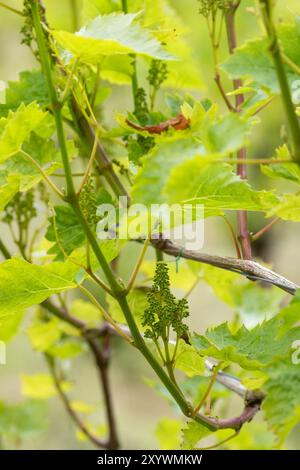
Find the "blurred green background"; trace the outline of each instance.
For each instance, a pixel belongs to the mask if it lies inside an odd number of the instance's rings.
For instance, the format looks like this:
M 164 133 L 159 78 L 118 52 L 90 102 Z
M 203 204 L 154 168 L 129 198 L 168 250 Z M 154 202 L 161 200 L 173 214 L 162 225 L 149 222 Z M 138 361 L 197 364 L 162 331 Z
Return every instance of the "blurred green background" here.
M 112 360 L 111 378 L 119 432 L 123 448 L 158 448 L 158 443 L 155 433 L 157 423 L 162 416 L 175 417 L 174 413 L 166 401 L 143 383 L 143 377 L 154 377 L 141 356 L 117 340 Z M 170 2 L 179 13 L 188 29 L 187 36 L 193 55 L 199 66 L 199 72 L 204 83 L 203 91 L 193 94 L 219 101 L 218 93 L 214 83 L 209 41 L 205 22 L 198 14 L 198 0 L 171 0 Z M 266 242 L 257 248 L 257 253 L 270 262 L 275 270 L 295 282 L 300 283 L 299 225 L 279 222 L 266 238 Z M 21 332 L 8 346 L 6 366 L 0 365 L 1 388 L 0 399 L 14 404 L 21 399 L 19 373 L 34 373 L 46 371 L 45 363 L 38 353 L 33 352 L 25 335 Z M 21 21 L 19 17 L 0 8 L 0 81 L 17 80 L 19 72 L 37 65 L 28 48 L 20 45 L 20 35 Z M 67 449 L 90 448 L 89 444 L 76 440 L 74 427 L 58 398 L 49 399 L 48 428 L 37 438 L 14 443 L 14 448 L 39 449 Z M 201 282 L 190 298 L 191 315 L 190 322 L 192 328 L 202 332 L 208 327 L 232 318 L 233 312 L 224 304 L 215 297 L 208 286 Z M 250 157 L 267 157 L 271 155 L 274 148 L 280 141 L 280 130 L 284 117 L 280 99 L 278 98 L 261 114 L 262 124 L 256 127 L 252 137 Z M 84 355 L 72 363 L 72 373 L 76 386 L 76 397 L 92 402 L 99 402 L 100 397 L 97 379 L 90 356 Z M 205 224 L 205 239 L 204 252 L 218 254 L 235 255 L 227 229 L 222 220 L 210 219 Z M 57 28 L 72 29 L 72 16 L 70 12 L 71 0 L 44 0 L 50 25 Z M 239 43 L 260 33 L 256 19 L 246 10 L 255 2 L 243 0 L 238 17 Z M 106 107 L 109 111 L 104 116 L 105 123 L 109 125 L 113 123 L 114 112 L 132 107 L 130 95 L 126 87 L 115 87 Z M 292 20 L 295 13 L 300 14 L 299 0 L 279 0 L 278 5 L 278 13 L 281 18 Z M 136 255 L 136 247 L 127 247 L 120 261 L 120 274 L 127 279 Z M 300 449 L 300 425 L 289 437 L 287 448 Z M 258 230 L 264 223 L 263 219 L 255 214 L 251 216 L 251 230 Z M 261 185 L 256 171 L 252 170 L 251 178 L 254 185 Z M 22 9 L 22 2 L 18 0 L 11 1 L 7 0 L 6 4 Z M 100 406 L 99 422 L 103 422 L 104 417 Z M 236 407 L 234 402 L 232 406 L 233 414 Z

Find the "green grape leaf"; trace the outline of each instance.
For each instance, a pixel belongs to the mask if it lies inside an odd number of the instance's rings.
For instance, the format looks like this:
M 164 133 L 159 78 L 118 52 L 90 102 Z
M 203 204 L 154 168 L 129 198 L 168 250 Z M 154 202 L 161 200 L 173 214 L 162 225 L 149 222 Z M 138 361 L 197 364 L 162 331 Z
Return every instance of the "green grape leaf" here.
M 132 313 L 138 326 L 142 331 L 145 328 L 142 326 L 143 316 L 145 310 L 148 306 L 147 294 L 148 290 L 147 288 L 133 288 L 127 296 L 127 300 Z M 125 318 L 117 300 L 110 296 L 107 296 L 108 311 L 113 319 L 118 323 L 127 324 Z
M 186 427 L 182 430 L 183 439 L 181 444 L 181 448 L 185 450 L 191 450 L 196 448 L 198 443 L 204 438 L 210 435 L 212 431 L 208 429 L 208 428 L 197 422 L 193 421 L 187 423 Z
M 239 364 L 243 369 L 254 370 L 259 369 L 265 366 L 275 359 L 288 356 L 293 341 L 299 337 L 300 332 L 300 328 L 294 328 L 290 330 L 285 334 L 281 334 L 281 321 L 278 316 L 266 321 L 250 330 L 243 326 L 234 333 L 231 332 L 227 323 L 225 323 L 206 331 L 205 336 L 195 335 L 193 343 L 200 353 L 220 360 L 233 362 Z
M 288 180 L 299 185 L 300 183 L 300 169 L 298 163 L 291 163 L 292 159 L 291 155 L 287 146 L 284 145 L 276 150 L 276 159 L 274 159 L 274 164 L 262 165 L 260 166 L 262 173 L 271 178 L 279 178 L 283 179 Z M 290 163 L 277 163 L 276 160 L 288 160 Z
M 47 175 L 51 174 L 62 166 L 60 159 L 56 152 L 54 142 L 40 137 L 34 133 L 33 133 L 28 143 L 25 143 L 23 147 L 26 152 L 35 160 Z M 30 160 L 21 154 L 17 154 L 6 161 L 3 172 L 9 175 L 16 175 L 20 180 L 20 191 L 28 191 L 39 183 L 43 178 L 42 174 Z
M 49 374 L 38 373 L 33 375 L 21 374 L 21 387 L 22 395 L 35 399 L 42 400 L 47 400 L 52 397 L 57 395 L 57 391 L 54 384 L 53 379 Z M 65 381 L 61 382 L 62 389 L 66 392 L 70 391 L 72 388 L 72 383 Z
M 268 50 L 269 42 L 266 38 L 258 38 L 247 42 L 242 46 L 236 49 L 233 55 L 228 58 L 222 65 L 223 70 L 225 70 L 232 79 L 243 78 L 250 78 L 264 89 L 267 89 L 274 93 L 279 93 L 280 89 L 278 83 L 276 71 L 270 54 Z M 300 32 L 296 25 L 288 24 L 280 24 L 277 29 L 280 42 L 284 52 L 292 62 L 293 61 L 299 68 L 300 64 L 300 50 L 299 46 Z M 289 82 L 291 86 L 295 80 L 299 80 L 299 75 L 286 65 L 285 70 Z
M 10 112 L 6 118 L 0 118 L 0 163 L 2 163 L 9 158 L 18 153 L 21 149 L 24 143 L 30 136 L 33 131 L 45 132 L 44 127 L 49 125 L 48 117 L 48 113 L 43 112 L 35 102 L 28 105 L 21 104 L 15 112 Z
M 138 14 L 131 14 L 113 13 L 111 14 L 97 17 L 75 34 L 64 31 L 53 31 L 52 33 L 59 45 L 67 50 L 84 62 L 92 64 L 96 64 L 101 62 L 104 56 L 133 53 L 148 56 L 162 60 L 167 60 L 175 58 L 162 48 L 159 42 L 145 29 L 138 25 L 136 21 Z
M 92 19 L 99 15 L 99 14 L 103 15 L 111 13 L 120 10 L 120 2 L 117 0 L 85 0 L 82 5 L 82 12 L 83 21 L 87 21 Z
M 291 358 L 274 362 L 267 367 L 266 371 L 270 378 L 264 383 L 264 390 L 266 393 L 266 397 L 263 403 L 263 408 L 267 420 L 274 433 L 278 436 L 281 444 L 293 428 L 300 420 L 300 364 L 296 365 L 292 363 Z
M 34 400 L 28 399 L 23 402 L 15 404 L 7 404 L 2 401 L 0 403 L 0 432 L 3 437 L 10 439 L 17 440 L 36 437 L 45 430 L 47 422 L 46 415 L 46 408 L 45 403 L 38 400 Z
M 155 431 L 155 435 L 159 443 L 160 449 L 169 450 L 178 449 L 180 445 L 182 422 L 178 420 L 174 419 L 166 418 L 162 418 L 158 423 Z
M 86 266 L 89 262 L 93 270 L 96 271 L 100 268 L 99 263 L 93 251 L 91 251 L 89 255 L 89 259 L 87 259 L 87 254 L 86 245 L 76 249 L 69 255 L 68 259 L 72 262 Z M 121 248 L 126 242 L 122 240 L 109 239 L 107 240 L 100 240 L 99 245 L 105 258 L 107 262 L 111 262 L 113 260 L 119 255 Z
M 95 410 L 96 406 L 82 401 L 80 400 L 72 400 L 70 403 L 73 409 L 78 412 L 87 415 L 93 413 Z
M 76 288 L 75 278 L 79 268 L 73 264 L 56 262 L 43 266 L 31 264 L 21 259 L 13 258 L 0 264 L 0 317 L 7 317 L 23 311 L 25 309 L 34 305 L 41 303 L 52 295 L 68 289 Z
M 197 63 L 190 57 L 186 58 L 188 59 L 181 58 L 177 62 L 173 61 L 168 63 L 168 76 L 166 80 L 162 85 L 163 88 L 175 88 L 176 90 L 180 89 L 201 90 L 204 88 L 204 81 L 201 77 Z M 178 54 L 178 50 L 173 52 Z
M 265 422 L 252 421 L 254 422 L 244 424 L 238 435 L 233 439 L 224 444 L 225 449 L 232 450 L 270 450 L 276 448 L 276 437 L 268 428 Z
M 61 332 L 58 326 L 58 320 L 52 317 L 51 321 L 43 322 L 37 319 L 29 326 L 27 330 L 27 334 L 30 340 L 32 347 L 36 350 L 42 352 L 47 351 L 52 345 L 58 341 L 61 336 Z
M 297 192 L 297 194 L 286 194 L 281 197 L 279 203 L 269 210 L 267 215 L 270 217 L 276 216 L 284 220 L 298 222 L 300 221 L 300 196 Z
M 76 299 L 72 304 L 70 308 L 70 313 L 77 318 L 83 321 L 90 327 L 94 327 L 99 323 L 101 319 L 101 315 L 99 310 L 94 305 L 89 302 L 85 301 L 81 299 Z
M 17 334 L 21 325 L 24 316 L 23 312 L 20 312 L 10 317 L 1 318 L 0 321 L 0 341 L 7 343 Z
M 276 287 L 274 286 L 263 286 L 258 283 L 254 283 L 250 281 L 246 281 L 245 283 L 239 285 L 233 286 L 231 290 L 232 300 L 232 305 L 237 313 L 238 312 L 242 319 L 244 324 L 250 329 L 265 319 L 269 319 L 279 312 L 281 303 L 285 297 L 285 293 Z
M 112 55 L 104 58 L 101 63 L 101 67 L 100 74 L 102 79 L 108 81 L 113 84 L 122 85 L 130 85 L 133 71 L 132 60 L 131 56 L 123 55 Z
M 95 424 L 86 420 L 85 420 L 84 424 L 87 430 L 93 435 L 99 438 L 103 438 L 107 435 L 108 431 L 107 426 L 106 424 L 95 425 Z M 76 432 L 76 438 L 81 442 L 87 442 L 88 438 L 86 434 L 79 429 L 77 429 Z
M 300 291 L 298 288 L 295 295 L 289 305 L 282 309 L 279 315 L 283 322 L 282 329 L 283 331 L 287 331 L 299 321 L 300 315 Z
M 85 235 L 81 226 L 72 208 L 68 206 L 63 205 L 54 207 L 55 213 L 55 223 L 53 217 L 51 218 L 49 227 L 45 236 L 47 240 L 55 243 L 48 252 L 51 254 L 58 254 L 60 259 L 64 253 L 69 254 L 73 252 L 77 248 L 81 247 L 85 240 Z
M 216 296 L 221 300 L 233 307 L 232 287 L 244 282 L 240 275 L 236 273 L 229 271 L 225 270 L 221 270 L 213 266 L 206 265 L 190 261 L 188 261 L 188 265 L 194 274 L 195 274 L 208 284 L 211 288 Z
M 147 205 L 166 202 L 163 196 L 162 191 L 166 182 L 171 169 L 175 167 L 186 160 L 191 159 L 196 155 L 201 153 L 202 145 L 189 139 L 183 140 L 175 141 L 162 144 L 154 148 L 147 156 L 142 159 L 143 165 L 136 178 L 132 190 L 132 197 L 133 203 L 142 203 Z
M 207 153 L 210 154 L 227 155 L 237 150 L 248 143 L 247 135 L 249 132 L 249 122 L 235 114 L 231 113 L 219 119 L 207 128 L 202 128 L 199 133 Z
M 75 339 L 66 339 L 53 345 L 48 348 L 47 353 L 52 356 L 61 360 L 71 359 L 78 356 L 86 351 L 84 344 L 74 340 Z
M 21 104 L 29 105 L 33 102 L 37 102 L 41 107 L 45 108 L 50 104 L 49 99 L 48 92 L 44 76 L 40 70 L 32 70 L 28 71 L 22 71 L 19 75 L 19 81 L 9 81 L 8 86 L 5 91 L 5 104 L 0 104 L 0 116 L 7 116 L 8 111 L 16 111 Z
M 227 164 L 222 164 L 212 163 L 207 159 L 196 157 L 177 166 L 171 171 L 163 191 L 166 196 L 169 203 L 179 203 L 202 204 L 204 207 L 204 212 L 205 216 L 222 215 L 225 210 L 250 210 L 255 211 L 264 210 L 277 204 L 277 198 L 271 191 L 256 191 L 251 188 L 247 181 L 240 179 L 233 170 L 231 166 Z
M 0 190 L 0 211 L 2 211 L 8 203 L 15 195 L 19 190 L 20 186 L 20 177 L 17 175 L 9 175 L 6 180 L 5 176 L 3 179 L 3 172 L 0 171 L 0 183 L 1 181 Z M 4 178 L 4 183 L 3 181 Z
M 198 90 L 204 88 L 204 83 L 197 62 L 192 56 L 187 36 L 189 32 L 186 22 L 184 22 L 169 0 L 142 0 L 136 10 L 143 10 L 143 26 L 151 30 L 152 34 L 162 43 L 164 44 L 167 51 L 177 57 L 178 61 L 170 61 L 168 64 L 168 76 L 162 87 L 171 88 L 182 89 L 186 88 Z
M 184 341 L 180 340 L 180 342 L 176 356 L 175 364 L 175 368 L 182 371 L 189 377 L 200 376 L 204 374 L 205 368 L 205 362 L 204 358 L 200 356 L 196 348 L 192 346 L 185 343 Z
M 211 266 L 192 262 L 189 262 L 189 266 L 198 273 L 198 276 L 206 282 L 210 286 L 217 297 L 235 310 L 241 317 L 246 327 L 250 328 L 262 321 L 270 318 L 279 312 L 280 308 L 280 304 L 286 294 L 274 286 L 270 286 L 266 287 L 248 280 L 242 277 L 238 274 Z

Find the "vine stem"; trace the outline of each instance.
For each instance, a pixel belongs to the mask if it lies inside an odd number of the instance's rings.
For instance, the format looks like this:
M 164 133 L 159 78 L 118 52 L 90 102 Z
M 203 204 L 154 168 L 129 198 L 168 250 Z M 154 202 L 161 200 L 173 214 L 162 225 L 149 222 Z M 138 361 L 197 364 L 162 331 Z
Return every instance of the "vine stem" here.
M 11 255 L 9 251 L 0 238 L 0 250 L 5 258 L 7 259 L 11 258 Z
M 269 40 L 270 41 L 269 50 L 273 60 L 278 80 L 280 86 L 282 99 L 286 114 L 287 119 L 289 124 L 290 132 L 293 144 L 293 159 L 300 165 L 300 128 L 298 119 L 295 113 L 294 107 L 287 77 L 285 69 L 275 26 L 273 20 L 273 7 L 270 0 L 259 0 L 261 8 L 262 15 Z
M 150 241 L 149 237 L 145 242 L 141 251 L 134 269 L 132 273 L 129 281 L 127 287 L 127 293 L 128 291 L 129 293 L 133 286 L 135 281 L 138 274 L 143 261 L 148 247 L 150 242 Z
M 212 375 L 211 376 L 208 386 L 204 394 L 199 403 L 196 407 L 194 411 L 194 415 L 197 415 L 202 407 L 205 403 L 208 397 L 217 378 L 218 373 L 220 365 L 221 364 L 214 366 Z
M 248 227 L 248 215 L 247 211 L 237 211 L 238 227 L 238 237 L 240 241 L 242 250 L 243 258 L 249 260 L 252 258 L 251 243 L 251 239 Z M 236 2 L 232 3 L 225 15 L 228 45 L 230 54 L 232 54 L 237 46 L 237 42 L 235 26 L 235 14 L 240 4 L 240 0 Z M 241 179 L 247 179 L 247 166 L 243 163 L 238 163 L 237 168 L 237 173 Z M 244 102 L 244 94 L 238 94 L 235 96 L 236 106 L 236 112 L 239 112 L 240 108 Z M 247 156 L 246 149 L 245 147 L 238 151 L 237 158 L 239 160 L 246 160 Z M 238 90 L 242 85 L 241 80 L 233 80 L 233 84 L 234 90 Z
M 107 421 L 109 425 L 109 438 L 110 449 L 118 449 L 119 445 L 118 441 L 116 423 L 112 401 L 108 377 L 108 368 L 110 356 L 110 334 L 108 330 L 103 338 L 104 342 L 104 346 L 102 350 L 97 339 L 93 338 L 87 339 L 92 353 L 93 353 L 94 357 L 99 373 L 100 382 L 104 398 L 106 405 L 106 413 Z
M 176 258 L 180 255 L 181 258 L 189 259 L 198 262 L 207 264 L 218 268 L 227 270 L 241 274 L 253 281 L 264 281 L 276 286 L 294 296 L 299 287 L 298 285 L 289 280 L 254 261 L 213 255 L 208 254 L 193 250 L 188 250 L 168 239 L 156 238 L 152 238 L 151 241 L 152 245 L 157 249 L 162 251 L 166 254 Z
M 122 5 L 122 9 L 125 14 L 129 13 L 128 12 L 128 7 L 127 0 L 121 0 Z
M 224 214 L 223 218 L 225 222 L 229 229 L 230 234 L 235 247 L 236 253 L 238 258 L 240 259 L 242 258 L 239 245 L 235 233 L 234 229 L 232 225 L 225 215 Z
M 120 328 L 118 324 L 114 322 L 114 321 L 93 295 L 89 290 L 82 286 L 78 285 L 78 288 L 88 297 L 91 302 L 100 312 L 103 316 L 107 323 L 111 324 L 113 328 L 117 331 L 119 335 L 129 343 L 131 344 L 132 343 L 132 339 Z
M 262 396 L 253 402 L 247 405 L 240 416 L 226 420 L 217 420 L 219 419 L 203 416 L 195 416 L 194 419 L 212 430 L 228 428 L 239 429 L 246 422 L 252 419 L 255 414 L 259 411 L 262 398 Z M 103 327 L 94 328 L 92 329 L 87 327 L 85 323 L 75 317 L 71 316 L 67 311 L 56 306 L 48 299 L 42 303 L 42 306 L 48 310 L 51 313 L 75 327 L 87 338 L 92 334 L 97 337 L 101 337 L 108 332 L 119 333 L 108 324 Z M 217 380 L 231 390 L 232 390 L 239 395 L 246 396 L 244 388 L 241 393 L 240 387 L 234 386 L 232 384 L 232 377 L 222 374 L 221 378 L 217 377 Z M 0 240 L 0 249 L 6 258 L 10 258 L 11 256 L 9 252 Z M 214 367 L 209 364 L 209 368 Z M 123 332 L 127 333 L 127 329 Z M 227 378 L 230 379 L 228 383 Z M 128 333 L 132 334 L 130 331 Z M 163 356 L 162 359 L 164 361 Z
M 77 193 L 77 195 L 80 195 L 90 175 L 92 169 L 96 154 L 98 142 L 98 131 L 99 133 L 98 129 L 95 134 L 95 138 L 92 150 L 83 178 L 81 182 L 80 187 Z
M 56 125 L 58 142 L 60 146 L 63 164 L 66 178 L 67 192 L 65 199 L 71 206 L 80 223 L 110 286 L 114 296 L 118 302 L 126 320 L 134 341 L 134 346 L 138 349 L 155 372 L 163 384 L 177 403 L 184 415 L 191 417 L 192 412 L 192 408 L 191 404 L 187 402 L 182 394 L 168 376 L 164 370 L 148 348 L 143 338 L 140 333 L 128 304 L 126 297 L 126 290 L 117 280 L 101 249 L 82 212 L 78 201 L 72 177 L 72 173 L 66 145 L 61 112 L 61 104 L 58 99 L 52 77 L 52 72 L 50 58 L 50 54 L 47 48 L 39 11 L 39 5 L 38 0 L 31 0 L 32 15 L 42 67 L 46 80 L 53 113 Z M 205 426 L 212 430 L 215 429 L 215 425 L 210 423 L 203 419 L 197 418 Z
M 126 190 L 118 176 L 115 172 L 112 164 L 103 146 L 98 139 L 96 152 L 95 157 L 99 166 L 99 170 L 108 183 L 112 189 L 116 196 L 126 196 L 129 205 L 130 198 Z M 81 139 L 91 150 L 95 142 L 96 133 L 90 124 L 86 119 L 84 115 L 75 100 L 76 99 L 72 99 L 71 106 L 71 111 L 78 125 L 78 132 Z
M 87 438 L 96 446 L 102 448 L 107 449 L 109 444 L 105 441 L 100 439 L 92 433 L 90 431 L 74 410 L 67 395 L 65 393 L 62 387 L 61 382 L 56 371 L 55 364 L 52 357 L 45 355 L 54 384 L 58 394 L 62 401 L 69 415 L 76 425 Z
M 240 430 L 238 430 L 233 433 L 233 434 L 221 441 L 217 443 L 210 446 L 197 448 L 196 450 L 211 450 L 221 446 L 222 445 L 223 445 L 237 436 L 240 432 Z

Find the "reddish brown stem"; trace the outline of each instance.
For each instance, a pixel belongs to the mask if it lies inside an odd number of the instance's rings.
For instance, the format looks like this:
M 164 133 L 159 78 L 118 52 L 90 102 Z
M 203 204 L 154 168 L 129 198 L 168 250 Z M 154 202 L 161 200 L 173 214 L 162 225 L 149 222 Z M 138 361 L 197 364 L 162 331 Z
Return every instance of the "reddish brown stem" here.
M 236 238 L 235 234 L 234 229 L 228 219 L 224 216 L 223 218 L 229 229 L 231 237 L 233 241 L 236 251 L 238 259 L 240 259 L 242 258 L 239 246 L 238 241 Z
M 277 217 L 274 219 L 268 224 L 256 233 L 257 234 L 252 235 L 252 240 L 257 240 L 263 235 L 271 228 L 273 227 L 273 225 L 277 223 L 280 219 Z
M 108 446 L 110 450 L 118 449 L 119 445 L 117 434 L 116 422 L 114 414 L 110 387 L 109 382 L 108 372 L 110 356 L 110 335 L 109 330 L 103 338 L 103 344 L 101 348 L 98 338 L 92 338 L 88 339 L 89 346 L 94 356 L 98 371 L 103 394 L 105 403 L 105 407 L 107 420 L 109 428 Z
M 238 211 L 237 217 L 238 223 L 238 238 L 240 242 L 244 259 L 251 260 L 252 256 L 251 247 L 251 237 L 248 228 L 248 215 L 246 211 Z M 240 3 L 239 1 L 232 4 L 226 15 L 226 26 L 229 51 L 232 55 L 237 45 L 237 40 L 235 26 L 235 14 Z M 237 166 L 237 173 L 241 179 L 247 179 L 247 165 L 243 163 L 239 163 Z M 236 108 L 236 112 L 240 112 L 239 111 L 244 102 L 244 94 L 239 94 L 235 96 Z M 240 160 L 246 160 L 247 157 L 245 148 L 241 148 L 236 156 Z M 242 85 L 242 81 L 236 78 L 233 82 L 234 90 L 238 90 Z
M 215 82 L 225 103 L 229 111 L 236 111 L 234 106 L 233 106 L 228 98 L 221 82 L 220 75 L 218 72 L 215 76 Z
M 261 404 L 262 400 L 256 403 L 247 405 L 244 409 L 242 413 L 238 416 L 231 418 L 223 419 L 212 417 L 207 417 L 203 415 L 200 415 L 202 420 L 206 421 L 208 425 L 209 424 L 214 425 L 218 429 L 233 429 L 238 430 L 246 423 L 251 421 L 261 408 Z
M 56 389 L 58 394 L 62 401 L 66 410 L 73 421 L 80 430 L 96 447 L 105 449 L 109 449 L 109 444 L 104 440 L 100 439 L 90 431 L 75 411 L 71 405 L 70 401 L 68 397 L 65 393 L 63 389 L 55 367 L 55 363 L 51 357 L 46 355 L 45 356 L 49 366 L 54 383 Z

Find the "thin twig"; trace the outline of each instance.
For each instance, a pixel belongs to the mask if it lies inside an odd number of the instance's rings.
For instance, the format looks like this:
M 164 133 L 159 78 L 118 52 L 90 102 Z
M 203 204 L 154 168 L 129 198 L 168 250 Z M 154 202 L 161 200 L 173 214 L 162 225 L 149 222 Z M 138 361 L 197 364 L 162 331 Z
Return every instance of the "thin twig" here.
M 135 267 L 133 271 L 127 286 L 127 292 L 130 292 L 131 288 L 132 288 L 140 269 L 142 263 L 144 259 L 147 249 L 151 240 L 147 239 L 145 241 L 142 249 Z
M 98 141 L 99 131 L 97 130 L 95 134 L 95 138 L 92 150 L 85 173 L 84 174 L 80 187 L 77 193 L 77 195 L 80 195 L 82 190 L 88 179 L 94 162 L 96 156 Z
M 197 286 L 199 283 L 201 279 L 200 277 L 197 277 L 195 281 L 185 294 L 184 297 L 185 298 L 187 299 L 191 294 Z
M 211 450 L 221 446 L 222 445 L 226 443 L 236 437 L 240 432 L 240 430 L 238 430 L 233 433 L 233 434 L 221 441 L 217 443 L 210 446 L 197 448 L 196 450 Z
M 106 180 L 116 195 L 117 196 L 123 196 L 127 198 L 128 204 L 130 200 L 129 195 L 126 190 L 124 186 L 118 176 L 115 172 L 112 163 L 109 158 L 103 146 L 99 140 L 98 140 L 96 153 L 95 157 L 99 165 L 99 169 L 100 173 Z M 78 105 L 75 100 L 72 100 L 72 109 L 76 118 L 77 119 L 81 134 L 81 139 L 82 137 L 87 145 L 91 148 L 93 147 L 95 140 L 95 131 L 83 115 L 82 111 Z
M 85 174 L 85 172 L 79 172 L 75 173 L 72 173 L 72 177 L 74 178 L 75 177 L 83 177 Z M 55 177 L 57 177 L 64 178 L 64 174 L 56 173 L 51 174 Z M 95 177 L 100 175 L 97 173 L 90 173 L 90 176 L 94 176 Z
M 80 430 L 95 446 L 100 448 L 109 449 L 109 442 L 104 440 L 100 439 L 92 433 L 90 431 L 84 423 L 80 418 L 72 407 L 70 401 L 68 397 L 65 393 L 62 386 L 61 382 L 57 374 L 54 361 L 52 357 L 45 355 L 54 384 L 57 391 L 69 415 L 76 425 Z
M 11 258 L 11 254 L 5 245 L 0 238 L 0 252 L 2 252 L 3 256 L 7 259 Z
M 221 74 L 217 73 L 214 79 L 222 97 L 229 111 L 236 111 L 235 107 L 232 105 L 225 91 L 221 82 L 220 75 Z
M 228 227 L 230 232 L 231 237 L 233 241 L 236 251 L 236 252 L 238 259 L 240 259 L 242 258 L 238 242 L 236 238 L 234 230 L 231 223 L 229 221 L 226 216 L 223 216 L 223 219 Z
M 79 62 L 78 58 L 76 58 L 72 66 L 71 71 L 71 72 L 68 77 L 64 91 L 62 93 L 60 98 L 62 103 L 64 103 L 65 102 L 67 98 L 72 85 L 72 81 L 77 67 Z
M 282 59 L 284 63 L 290 67 L 293 71 L 299 75 L 300 75 L 300 67 L 294 62 L 283 52 L 281 52 Z
M 279 221 L 282 220 L 278 217 L 276 217 L 268 224 L 260 230 L 255 234 L 251 236 L 252 240 L 255 241 L 257 240 L 263 235 Z
M 90 266 L 86 267 L 88 268 L 85 268 L 86 273 L 88 274 L 90 278 L 109 294 L 113 296 L 113 293 L 109 287 L 93 272 Z
M 81 291 L 85 293 L 85 294 L 90 300 L 98 309 L 108 323 L 110 323 L 113 327 L 127 342 L 131 344 L 132 343 L 132 339 L 128 336 L 110 316 L 108 313 L 101 305 L 96 299 L 91 292 L 89 292 L 86 288 L 81 285 L 78 285 L 78 287 Z
M 2 2 L 0 2 L 0 6 L 7 10 L 20 16 L 24 16 L 22 11 L 9 6 L 6 4 Z
M 276 160 L 272 158 L 259 158 L 255 159 L 227 159 L 211 160 L 212 163 L 223 163 L 240 164 L 242 163 L 246 165 L 262 165 L 271 164 L 269 165 L 278 164 L 291 164 L 295 165 L 297 163 L 293 160 L 288 160 L 280 159 Z
M 212 375 L 211 376 L 208 386 L 204 394 L 199 403 L 196 407 L 193 414 L 194 416 L 198 414 L 202 407 L 205 403 L 208 397 L 217 378 L 218 372 L 220 365 L 221 364 L 218 364 L 214 366 Z

